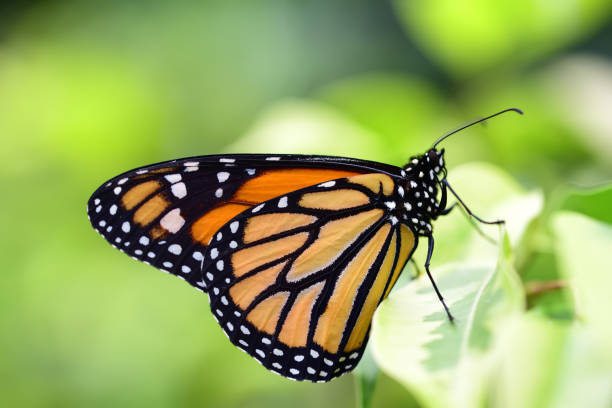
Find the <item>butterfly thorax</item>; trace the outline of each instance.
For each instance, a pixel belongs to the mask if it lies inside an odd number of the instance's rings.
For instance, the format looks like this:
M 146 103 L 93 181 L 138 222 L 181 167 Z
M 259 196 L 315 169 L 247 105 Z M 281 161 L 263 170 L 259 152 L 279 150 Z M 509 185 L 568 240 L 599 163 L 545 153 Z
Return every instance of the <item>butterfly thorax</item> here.
M 404 194 L 403 198 L 404 202 L 404 212 L 402 216 L 403 221 L 408 225 L 416 232 L 421 235 L 430 235 L 432 231 L 431 221 L 437 218 L 445 204 L 438 198 L 438 194 L 440 182 L 438 176 L 446 172 L 444 164 L 444 150 L 439 151 L 432 149 L 422 155 L 413 156 L 407 164 L 403 167 L 405 174 Z

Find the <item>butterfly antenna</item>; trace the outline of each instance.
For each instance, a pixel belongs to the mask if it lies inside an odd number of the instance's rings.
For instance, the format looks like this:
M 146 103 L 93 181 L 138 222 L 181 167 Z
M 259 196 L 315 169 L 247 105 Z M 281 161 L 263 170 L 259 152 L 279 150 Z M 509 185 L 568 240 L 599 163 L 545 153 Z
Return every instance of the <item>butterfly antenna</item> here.
M 432 149 L 435 149 L 438 144 L 450 136 L 460 131 L 476 124 L 480 123 L 497 116 L 510 111 L 513 111 L 522 115 L 523 111 L 517 108 L 508 108 L 491 115 L 472 121 L 453 130 L 439 138 L 432 146 Z

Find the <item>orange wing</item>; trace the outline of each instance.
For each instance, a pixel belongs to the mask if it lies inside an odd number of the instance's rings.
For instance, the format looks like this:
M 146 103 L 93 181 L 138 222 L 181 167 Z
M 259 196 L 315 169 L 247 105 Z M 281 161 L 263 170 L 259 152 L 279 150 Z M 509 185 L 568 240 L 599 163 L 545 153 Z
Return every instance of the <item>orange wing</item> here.
M 366 345 L 371 320 L 376 307 L 389 292 L 416 246 L 415 234 L 398 220 L 396 209 L 401 205 L 401 197 L 392 178 L 379 172 L 323 182 L 297 191 L 281 194 L 239 214 L 218 230 L 204 256 L 204 283 L 208 288 L 213 313 L 232 342 L 258 360 L 267 368 L 288 377 L 301 380 L 327 381 L 355 367 Z

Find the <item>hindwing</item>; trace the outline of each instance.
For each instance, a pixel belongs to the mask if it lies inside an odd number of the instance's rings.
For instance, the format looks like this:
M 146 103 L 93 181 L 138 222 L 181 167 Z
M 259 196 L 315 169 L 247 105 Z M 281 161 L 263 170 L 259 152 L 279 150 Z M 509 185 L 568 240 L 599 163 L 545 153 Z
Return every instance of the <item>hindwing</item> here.
M 327 381 L 355 367 L 366 345 L 371 319 L 376 307 L 388 293 L 416 246 L 415 234 L 398 220 L 394 211 L 398 188 L 392 178 L 382 173 L 369 173 L 327 181 L 264 201 L 234 217 L 215 233 L 204 254 L 202 285 L 207 286 L 212 311 L 230 340 L 269 369 L 287 377 L 300 380 Z

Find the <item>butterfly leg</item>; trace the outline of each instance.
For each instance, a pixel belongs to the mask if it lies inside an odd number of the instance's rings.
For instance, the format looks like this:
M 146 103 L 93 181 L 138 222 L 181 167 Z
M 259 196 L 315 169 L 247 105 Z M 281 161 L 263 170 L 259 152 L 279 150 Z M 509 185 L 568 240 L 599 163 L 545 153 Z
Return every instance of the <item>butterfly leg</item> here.
M 496 240 L 490 237 L 481 229 L 480 225 L 476 222 L 474 217 L 473 217 L 465 210 L 461 211 L 461 212 L 478 233 L 482 237 L 493 244 L 497 244 Z M 448 215 L 453 209 L 458 207 L 460 203 L 456 202 L 444 210 L 439 213 L 439 216 L 444 215 Z
M 456 202 L 454 203 L 448 207 L 441 211 L 440 210 L 439 216 L 441 216 L 449 214 L 452 210 L 458 206 L 458 202 Z
M 457 194 L 451 187 L 446 179 L 443 179 L 442 182 L 450 191 L 469 215 L 481 223 L 486 224 L 504 224 L 505 222 L 504 220 L 488 221 L 482 219 L 474 214 L 461 199 Z
M 433 235 L 428 235 L 428 251 L 425 266 L 426 271 L 429 278 L 438 297 L 444 308 L 449 320 L 451 324 L 454 324 L 454 318 L 451 313 L 444 300 L 434 280 L 429 269 L 431 257 L 432 257 L 434 245 L 434 240 Z

